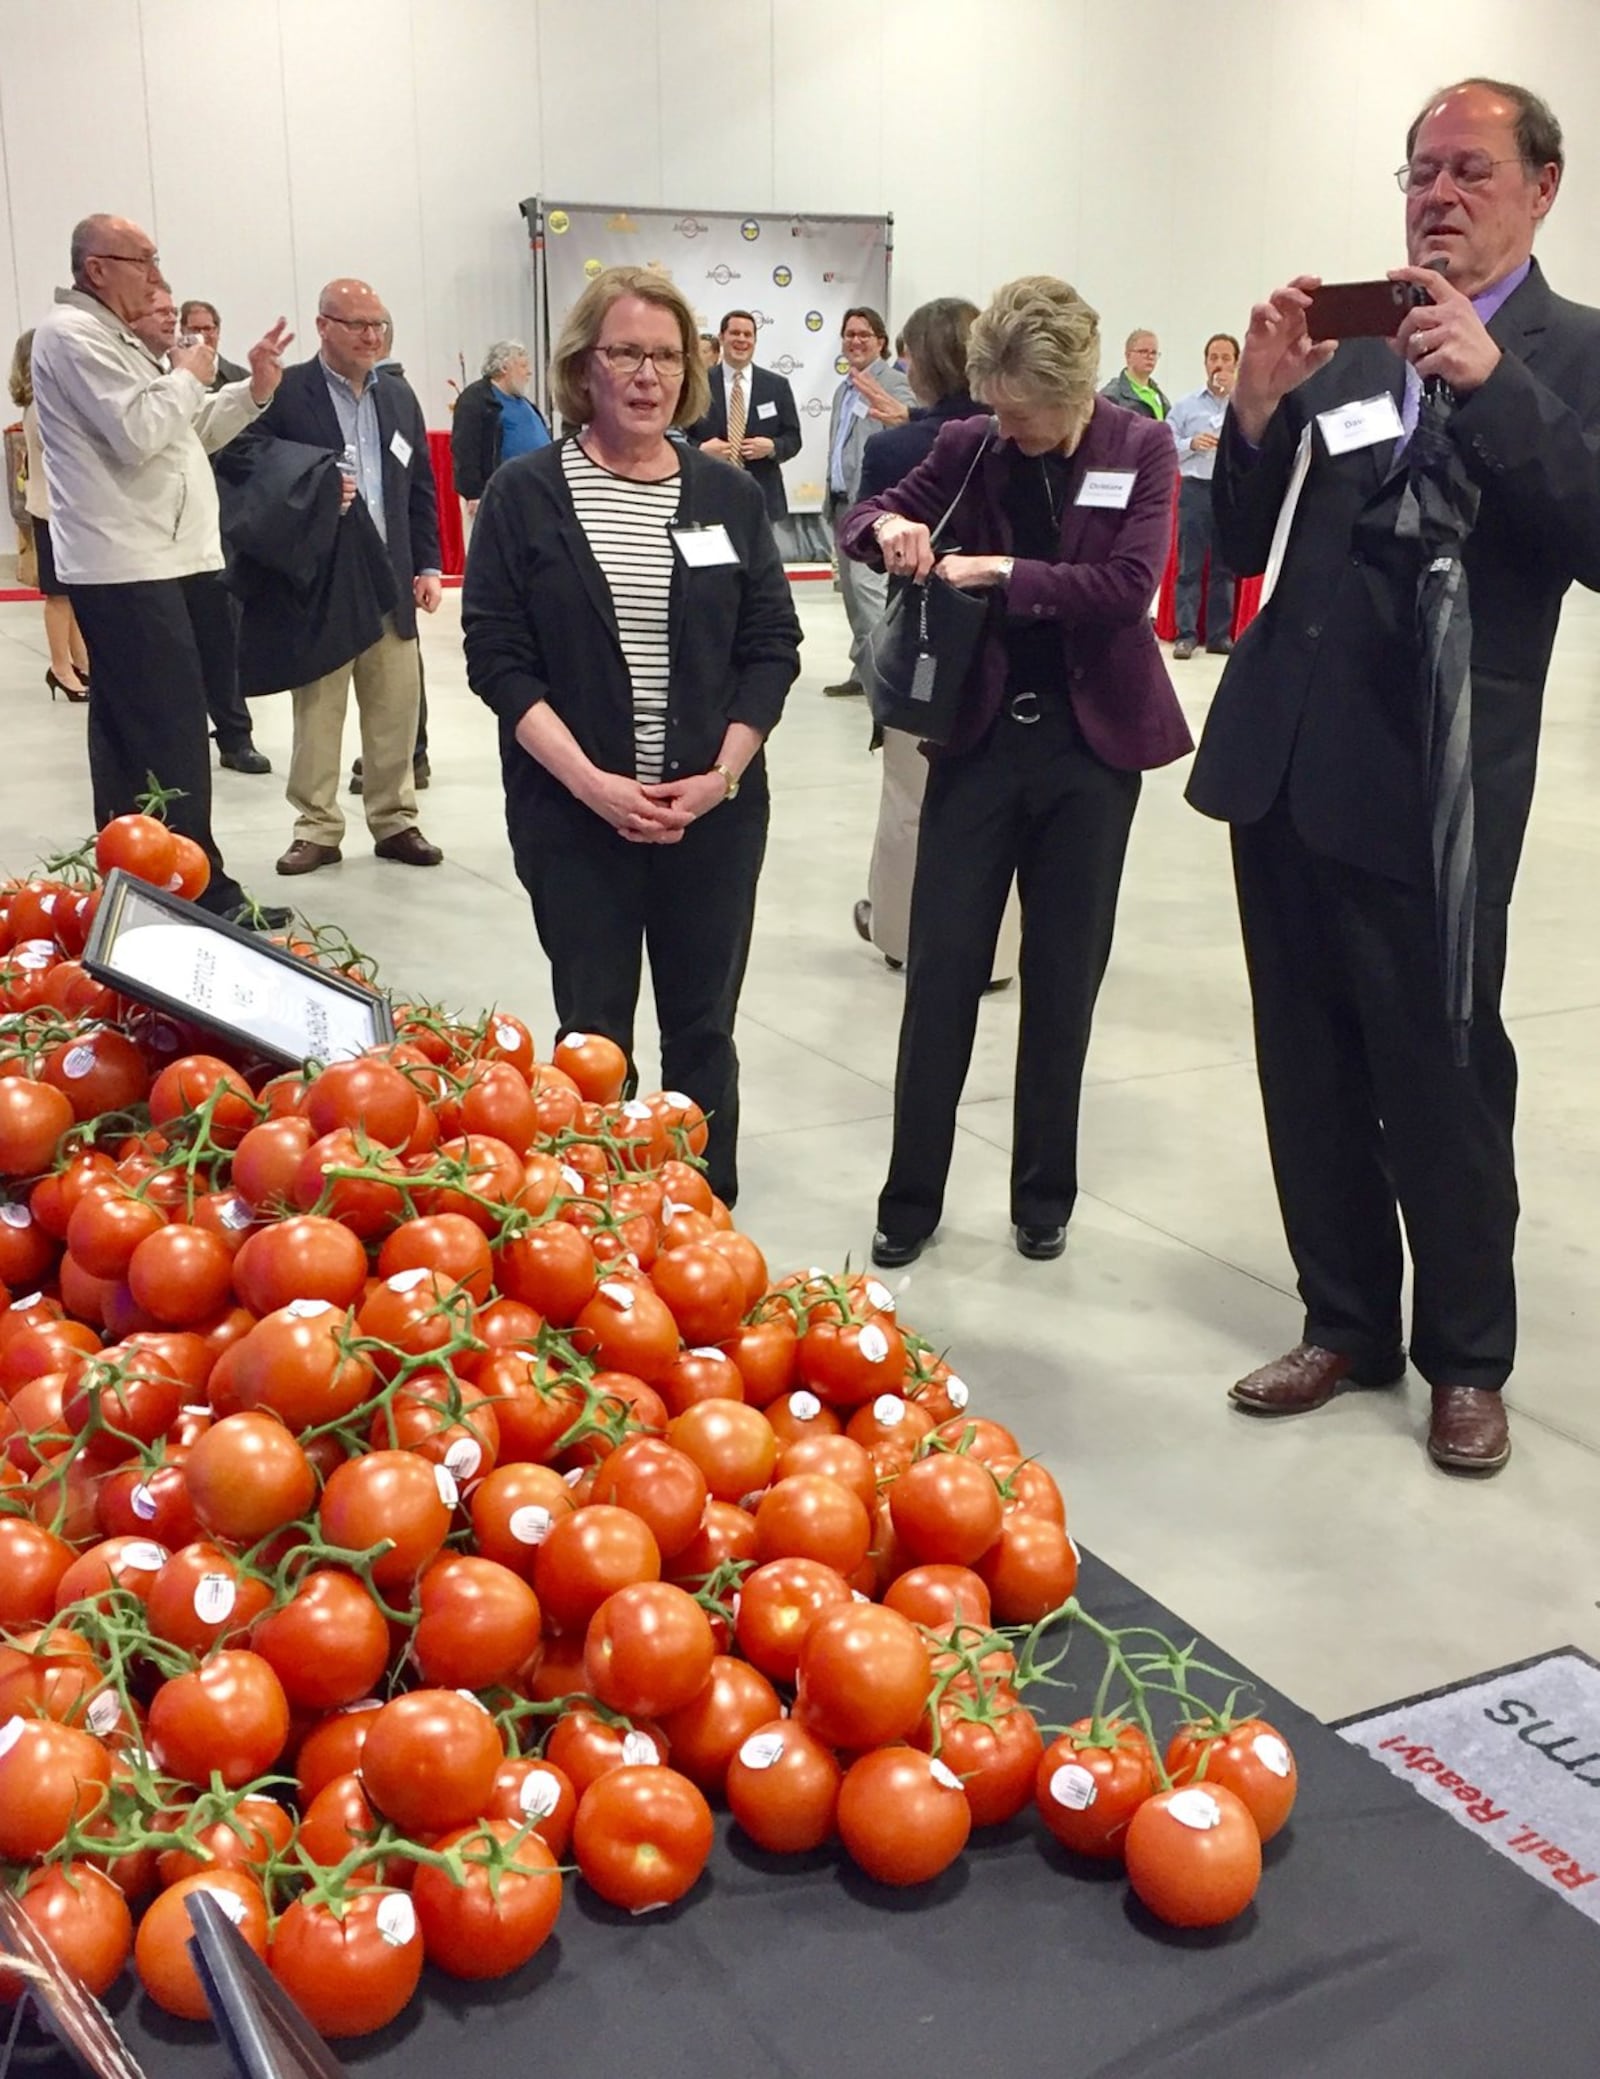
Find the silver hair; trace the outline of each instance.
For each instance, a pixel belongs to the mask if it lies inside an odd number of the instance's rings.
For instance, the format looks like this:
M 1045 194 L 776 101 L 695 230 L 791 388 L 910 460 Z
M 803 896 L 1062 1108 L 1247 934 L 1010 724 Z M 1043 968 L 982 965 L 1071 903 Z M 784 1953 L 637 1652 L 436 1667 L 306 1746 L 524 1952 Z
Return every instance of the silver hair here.
M 527 349 L 522 342 L 512 339 L 503 339 L 497 341 L 488 348 L 482 364 L 481 374 L 486 379 L 491 379 L 505 369 L 514 359 L 527 356 Z

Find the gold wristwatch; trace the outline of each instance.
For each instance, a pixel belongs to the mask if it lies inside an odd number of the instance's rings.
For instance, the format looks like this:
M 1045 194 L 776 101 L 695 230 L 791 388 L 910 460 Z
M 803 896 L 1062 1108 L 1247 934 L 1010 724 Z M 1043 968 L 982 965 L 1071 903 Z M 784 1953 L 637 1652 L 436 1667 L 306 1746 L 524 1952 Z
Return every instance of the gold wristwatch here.
M 728 766 L 718 763 L 712 769 L 723 777 L 725 784 L 725 800 L 733 800 L 740 790 L 740 777 Z

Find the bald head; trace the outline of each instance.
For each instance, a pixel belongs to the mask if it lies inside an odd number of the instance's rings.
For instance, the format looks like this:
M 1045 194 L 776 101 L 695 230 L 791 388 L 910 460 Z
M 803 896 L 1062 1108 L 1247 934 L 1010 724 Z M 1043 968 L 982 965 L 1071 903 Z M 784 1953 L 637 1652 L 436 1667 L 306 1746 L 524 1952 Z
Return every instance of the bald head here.
M 143 228 L 126 218 L 98 212 L 81 220 L 72 230 L 69 255 L 73 284 L 95 297 L 129 325 L 144 314 L 149 305 L 151 289 L 160 272 L 154 241 Z
M 370 284 L 355 278 L 340 278 L 328 283 L 319 295 L 317 325 L 323 360 L 337 373 L 360 385 L 384 353 L 386 311 Z

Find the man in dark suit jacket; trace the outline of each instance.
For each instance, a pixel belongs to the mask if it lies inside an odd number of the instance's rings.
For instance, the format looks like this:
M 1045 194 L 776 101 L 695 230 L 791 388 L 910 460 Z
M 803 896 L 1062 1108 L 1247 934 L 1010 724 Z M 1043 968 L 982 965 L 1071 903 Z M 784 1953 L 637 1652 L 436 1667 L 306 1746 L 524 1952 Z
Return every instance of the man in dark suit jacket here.
M 417 866 L 437 865 L 444 856 L 419 831 L 412 760 L 418 721 L 419 671 L 416 611 L 435 612 L 442 596 L 435 490 L 421 408 L 407 383 L 374 370 L 386 347 L 386 313 L 368 284 L 342 279 L 327 285 L 319 300 L 320 355 L 287 371 L 273 407 L 252 430 L 255 440 L 274 437 L 334 451 L 345 478 L 345 515 L 337 550 L 312 612 L 289 610 L 292 626 L 275 631 L 291 645 L 284 676 L 293 687 L 294 739 L 287 795 L 297 814 L 293 842 L 277 863 L 280 875 L 306 874 L 338 861 L 345 820 L 338 799 L 343 727 L 352 679 L 360 717 L 365 813 L 377 857 Z M 251 623 L 285 606 L 280 594 L 265 586 L 247 599 L 242 646 L 247 654 L 258 644 Z M 315 671 L 293 669 L 302 657 Z
M 1510 1454 L 1501 1389 L 1514 1361 L 1514 1055 L 1499 1014 L 1509 904 L 1531 798 L 1542 692 L 1563 594 L 1573 580 L 1600 588 L 1600 313 L 1555 296 L 1531 256 L 1535 229 L 1553 204 L 1564 164 L 1559 124 L 1532 94 L 1473 79 L 1437 94 L 1407 135 L 1407 267 L 1393 272 L 1432 298 L 1406 314 L 1395 343 L 1318 344 L 1307 335 L 1307 277 L 1277 292 L 1253 314 L 1213 485 L 1218 531 L 1230 568 L 1276 575 L 1268 605 L 1235 650 L 1215 699 L 1188 793 L 1196 808 L 1230 822 L 1270 1149 L 1306 1313 L 1302 1344 L 1233 1387 L 1235 1404 L 1255 1414 L 1294 1414 L 1320 1406 L 1344 1384 L 1393 1385 L 1403 1376 L 1401 1217 L 1415 1275 L 1410 1356 L 1433 1390 L 1428 1451 L 1445 1469 L 1494 1472 Z M 1423 380 L 1438 376 L 1454 395 L 1449 435 L 1481 502 L 1464 553 L 1472 630 L 1471 723 L 1477 874 L 1472 1026 L 1466 1066 L 1453 1055 L 1439 955 L 1415 604 L 1421 556 L 1405 521 L 1405 450 Z
M 710 371 L 710 406 L 705 415 L 688 430 L 688 439 L 709 454 L 747 469 L 762 490 L 769 519 L 775 523 L 787 516 L 788 509 L 781 465 L 800 452 L 801 438 L 797 406 L 788 379 L 753 364 L 757 333 L 755 320 L 749 312 L 732 311 L 723 318 L 720 335 L 722 362 Z M 746 428 L 738 457 L 729 444 L 729 398 L 735 383 L 741 388 Z

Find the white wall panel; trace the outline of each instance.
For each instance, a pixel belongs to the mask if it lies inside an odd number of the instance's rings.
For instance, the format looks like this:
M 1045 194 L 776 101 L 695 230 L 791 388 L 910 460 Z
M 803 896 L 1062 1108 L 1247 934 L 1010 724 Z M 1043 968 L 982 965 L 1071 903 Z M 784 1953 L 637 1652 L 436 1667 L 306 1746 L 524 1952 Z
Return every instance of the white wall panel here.
M 233 37 L 215 35 L 216 9 L 206 0 L 162 0 L 142 8 L 142 40 L 157 225 L 164 266 L 178 299 L 199 295 L 216 304 L 223 319 L 223 349 L 230 359 L 242 362 L 247 349 L 281 314 L 299 335 L 290 357 L 306 352 L 314 302 L 295 275 L 283 83 L 275 8 L 256 20 L 248 91 L 241 91 L 238 45 Z
M 0 0 L 0 130 L 8 206 L 0 212 L 0 319 L 35 320 L 64 276 L 67 232 L 77 215 L 108 206 L 149 223 L 181 289 L 216 297 L 233 347 L 284 306 L 311 352 L 315 291 L 334 272 L 365 273 L 395 310 L 400 350 L 434 424 L 443 424 L 458 353 L 472 372 L 488 339 L 531 329 L 530 268 L 516 202 L 534 191 L 628 204 L 896 214 L 894 316 L 937 293 L 985 293 L 1019 271 L 1063 271 L 1101 310 L 1109 363 L 1133 322 L 1161 332 L 1171 389 L 1190 388 L 1203 335 L 1243 327 L 1251 300 L 1302 267 L 1346 278 L 1390 265 L 1401 253 L 1401 200 L 1387 177 L 1401 155 L 1405 122 L 1429 87 L 1469 69 L 1497 71 L 1547 90 L 1567 127 L 1573 165 L 1540 251 L 1558 287 L 1600 301 L 1600 38 L 1595 0 L 1456 0 L 1446 13 L 1395 0 L 1022 0 L 795 0 L 263 0 L 247 11 L 198 0 Z
M 317 351 L 313 318 L 318 291 L 330 279 L 351 275 L 369 282 L 395 318 L 398 356 L 408 364 L 427 359 L 427 309 L 422 252 L 417 86 L 408 9 L 389 0 L 278 0 L 291 217 L 300 305 L 306 321 L 301 343 L 309 354 Z M 259 18 L 224 16 L 254 53 Z
M 7 62 L 0 70 L 0 115 L 4 122 L 19 306 L 23 324 L 34 323 L 48 309 L 54 289 L 67 281 L 69 235 L 75 220 L 98 210 L 128 216 L 160 236 L 151 181 L 138 0 L 56 0 L 36 5 L 13 0 L 4 13 Z

